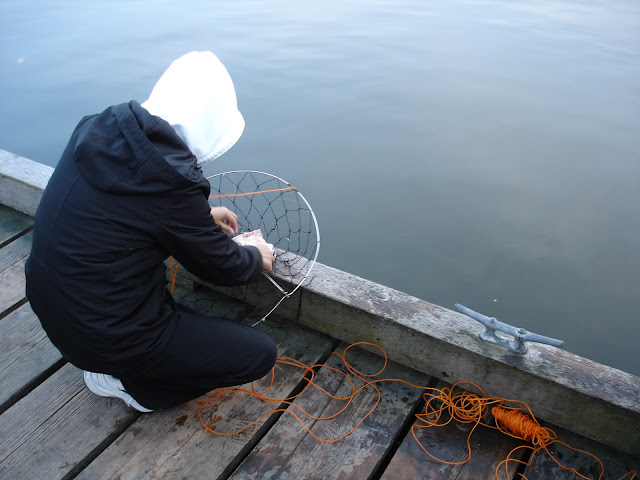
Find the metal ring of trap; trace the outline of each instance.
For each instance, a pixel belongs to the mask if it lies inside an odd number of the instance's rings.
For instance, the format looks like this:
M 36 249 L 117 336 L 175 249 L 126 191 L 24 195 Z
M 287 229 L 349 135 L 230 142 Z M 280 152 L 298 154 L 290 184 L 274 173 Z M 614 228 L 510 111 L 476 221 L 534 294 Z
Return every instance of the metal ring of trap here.
M 319 230 L 316 217 L 309 203 L 297 189 L 281 178 L 265 172 L 249 170 L 237 170 L 217 174 L 207 177 L 211 187 L 209 202 L 213 206 L 225 206 L 238 216 L 238 229 L 240 234 L 260 229 L 265 240 L 273 245 L 275 261 L 270 275 L 265 275 L 282 296 L 273 308 L 256 324 L 261 322 L 277 308 L 283 300 L 293 295 L 309 276 L 316 261 L 319 252 L 320 240 Z M 273 277 L 285 280 L 294 287 L 286 291 Z

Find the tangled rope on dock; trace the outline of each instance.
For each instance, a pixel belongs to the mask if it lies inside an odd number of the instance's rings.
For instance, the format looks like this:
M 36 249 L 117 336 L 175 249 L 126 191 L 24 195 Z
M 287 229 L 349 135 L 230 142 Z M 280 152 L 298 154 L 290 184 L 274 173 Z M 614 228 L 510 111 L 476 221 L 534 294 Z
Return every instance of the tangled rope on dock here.
M 439 389 L 417 385 L 402 379 L 380 378 L 387 365 L 387 353 L 378 345 L 366 342 L 359 342 L 350 345 L 344 349 L 343 353 L 333 352 L 343 362 L 344 370 L 321 364 L 310 366 L 289 357 L 278 357 L 277 364 L 297 368 L 302 372 L 302 380 L 306 383 L 299 393 L 285 398 L 271 397 L 269 393 L 275 384 L 275 367 L 271 373 L 268 387 L 259 392 L 254 381 L 251 390 L 240 387 L 231 387 L 214 390 L 210 394 L 187 405 L 197 411 L 201 423 L 205 429 L 216 435 L 227 436 L 237 435 L 266 418 L 277 413 L 292 415 L 307 433 L 322 443 L 333 443 L 341 441 L 350 435 L 372 414 L 381 402 L 382 395 L 378 385 L 384 382 L 398 382 L 423 391 L 425 406 L 423 412 L 416 414 L 416 421 L 411 428 L 412 435 L 423 451 L 434 460 L 445 464 L 458 465 L 468 462 L 471 458 L 471 437 L 478 426 L 499 430 L 505 435 L 531 443 L 515 447 L 498 465 L 495 472 L 496 478 L 514 478 L 512 469 L 520 465 L 531 465 L 536 454 L 544 452 L 562 469 L 572 472 L 579 479 L 594 480 L 565 465 L 548 449 L 553 444 L 561 445 L 577 453 L 591 457 L 599 466 L 598 480 L 603 479 L 604 465 L 598 457 L 560 441 L 554 431 L 540 425 L 529 406 L 523 401 L 487 396 L 481 387 L 471 382 L 458 382 L 452 386 Z M 278 408 L 272 410 L 234 431 L 222 432 L 215 426 L 211 426 L 205 418 L 205 412 L 229 394 L 247 395 L 268 403 L 278 404 Z M 443 427 L 455 421 L 472 425 L 466 440 L 467 458 L 456 462 L 436 457 L 421 443 L 418 433 L 421 429 Z M 374 403 L 346 433 L 332 438 L 323 438 L 313 432 L 304 419 L 311 422 L 334 420 L 353 403 L 358 394 L 369 387 L 376 392 L 377 399 Z M 332 399 L 344 402 L 343 406 L 335 413 L 323 417 L 314 415 L 304 410 L 294 402 L 310 388 L 318 390 Z M 355 346 L 367 346 L 379 350 L 384 360 L 382 368 L 376 373 L 366 374 L 357 370 L 346 358 L 348 351 Z M 333 395 L 313 380 L 320 368 L 328 369 L 344 377 L 350 388 L 350 394 L 343 396 Z M 636 478 L 636 471 L 629 471 L 618 480 L 632 480 Z M 530 453 L 528 462 L 516 457 L 525 450 Z M 355 377 L 364 383 L 356 389 L 354 381 Z M 523 473 L 514 473 L 526 480 Z

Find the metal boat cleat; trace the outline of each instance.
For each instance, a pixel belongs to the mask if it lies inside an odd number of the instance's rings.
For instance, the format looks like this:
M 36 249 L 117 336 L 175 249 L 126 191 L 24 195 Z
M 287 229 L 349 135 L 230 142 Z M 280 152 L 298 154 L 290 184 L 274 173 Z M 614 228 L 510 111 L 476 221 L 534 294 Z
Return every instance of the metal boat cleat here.
M 488 317 L 458 304 L 454 306 L 462 313 L 479 322 L 486 327 L 478 336 L 485 341 L 498 345 L 518 354 L 524 354 L 528 351 L 525 342 L 534 342 L 546 344 L 558 347 L 564 347 L 564 341 L 529 332 L 522 328 L 517 328 L 507 324 L 500 322 L 494 317 Z M 513 337 L 512 342 L 506 339 L 496 335 L 496 331 L 504 333 Z

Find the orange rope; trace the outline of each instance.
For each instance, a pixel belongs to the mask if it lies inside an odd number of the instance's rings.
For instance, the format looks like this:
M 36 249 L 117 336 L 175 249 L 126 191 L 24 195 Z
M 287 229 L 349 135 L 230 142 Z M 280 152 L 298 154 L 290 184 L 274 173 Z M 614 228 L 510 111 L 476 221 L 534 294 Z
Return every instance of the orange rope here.
M 287 186 L 289 187 L 285 187 L 277 189 L 273 189 L 257 191 L 244 193 L 229 194 L 211 195 L 210 194 L 209 199 L 213 198 L 232 197 L 247 196 L 254 195 L 262 193 L 268 193 L 282 191 L 291 190 L 295 190 L 295 187 L 291 186 Z
M 470 438 L 479 425 L 498 430 L 512 437 L 531 442 L 533 446 L 522 445 L 513 449 L 496 469 L 496 478 L 500 480 L 500 472 L 503 468 L 508 479 L 513 477 L 508 469 L 512 463 L 530 465 L 536 453 L 544 451 L 563 469 L 571 471 L 581 479 L 591 480 L 572 468 L 564 466 L 547 448 L 554 443 L 589 456 L 600 464 L 599 480 L 603 478 L 604 466 L 596 456 L 559 441 L 553 431 L 540 425 L 526 403 L 516 400 L 487 397 L 482 388 L 472 382 L 458 382 L 450 388 L 438 389 L 416 385 L 401 379 L 378 378 L 385 370 L 387 363 L 387 353 L 378 345 L 366 342 L 359 342 L 347 346 L 342 353 L 331 352 L 342 360 L 345 371 L 323 364 L 308 366 L 297 360 L 287 357 L 277 357 L 276 364 L 301 369 L 302 379 L 306 384 L 300 393 L 286 398 L 276 398 L 268 395 L 275 383 L 275 367 L 271 372 L 268 386 L 262 391 L 257 391 L 256 382 L 252 383 L 251 390 L 240 387 L 228 387 L 215 390 L 202 399 L 194 400 L 195 405 L 186 404 L 197 411 L 202 426 L 211 433 L 222 436 L 237 435 L 273 414 L 280 413 L 291 415 L 310 436 L 323 443 L 334 443 L 344 439 L 356 430 L 375 410 L 381 402 L 382 394 L 377 384 L 384 382 L 399 382 L 424 391 L 425 408 L 423 413 L 416 414 L 416 422 L 411 429 L 411 433 L 423 451 L 434 460 L 445 464 L 456 465 L 465 463 L 471 459 Z M 270 411 L 235 431 L 223 432 L 210 425 L 204 417 L 204 411 L 231 394 L 244 394 L 264 402 L 280 405 L 274 410 Z M 416 431 L 425 428 L 442 427 L 454 421 L 473 424 L 466 441 L 468 454 L 464 461 L 453 462 L 435 457 L 421 444 Z M 374 389 L 376 401 L 347 432 L 334 438 L 322 438 L 311 430 L 304 420 L 316 422 L 334 419 L 347 410 L 358 394 L 369 388 Z M 294 402 L 311 388 L 318 390 L 330 398 L 344 403 L 336 413 L 324 417 L 310 414 Z M 378 372 L 371 374 L 360 372 L 349 363 L 346 356 L 351 347 L 364 345 L 378 349 L 384 358 L 384 365 Z M 344 377 L 351 393 L 343 397 L 332 394 L 315 382 L 316 375 L 320 368 L 328 369 Z M 521 461 L 514 455 L 527 448 L 532 454 L 528 462 Z M 622 476 L 619 480 L 634 480 L 637 472 L 631 471 Z M 490 408 L 496 425 L 485 420 Z M 364 384 L 357 389 L 351 377 L 359 379 Z M 468 391 L 469 387 L 477 389 L 480 395 Z M 526 479 L 524 475 L 518 474 L 521 478 Z
M 168 260 L 169 264 L 169 267 L 168 267 L 171 280 L 171 294 L 173 294 L 177 277 L 179 263 L 176 261 L 175 267 L 173 267 L 173 258 L 171 255 Z
M 500 430 L 507 434 L 512 434 L 517 438 L 530 441 L 537 446 L 546 446 L 554 439 L 554 435 L 552 431 L 543 427 L 526 415 L 517 410 L 498 407 L 494 407 L 491 412 Z

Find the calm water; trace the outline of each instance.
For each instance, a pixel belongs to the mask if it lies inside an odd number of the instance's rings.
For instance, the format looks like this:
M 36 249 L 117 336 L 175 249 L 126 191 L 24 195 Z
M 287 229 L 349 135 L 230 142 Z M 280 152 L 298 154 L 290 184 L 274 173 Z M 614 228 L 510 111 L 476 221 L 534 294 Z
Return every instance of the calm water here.
M 145 100 L 158 77 L 173 59 L 191 50 L 212 50 L 224 61 L 233 77 L 247 125 L 243 138 L 229 153 L 207 168 L 209 174 L 241 167 L 267 171 L 287 179 L 305 195 L 317 213 L 323 241 L 320 261 L 453 309 L 456 302 L 532 331 L 563 339 L 568 350 L 640 375 L 639 337 L 640 333 L 640 4 L 634 0 L 528 2 L 524 1 L 424 1 L 420 0 L 314 1 L 119 1 L 102 2 L 3 0 L 0 9 L 0 148 L 54 166 L 74 126 L 82 116 L 130 99 Z

